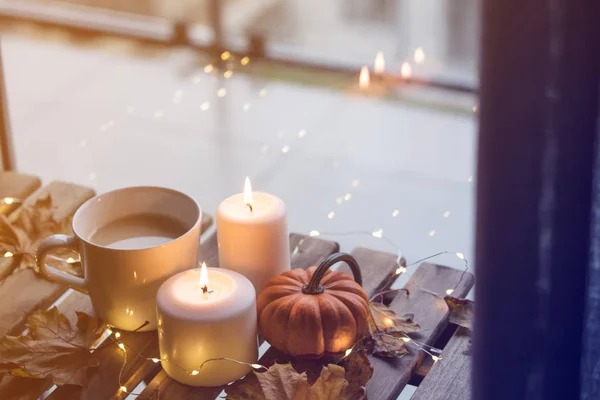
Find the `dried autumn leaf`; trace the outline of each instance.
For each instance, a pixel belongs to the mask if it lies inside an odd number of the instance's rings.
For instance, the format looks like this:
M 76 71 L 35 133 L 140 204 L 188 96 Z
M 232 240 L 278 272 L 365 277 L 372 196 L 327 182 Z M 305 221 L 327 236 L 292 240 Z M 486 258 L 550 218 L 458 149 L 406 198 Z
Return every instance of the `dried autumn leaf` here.
M 36 269 L 35 255 L 39 242 L 48 236 L 59 233 L 67 234 L 71 232 L 69 219 L 57 220 L 54 215 L 54 211 L 50 194 L 38 198 L 34 204 L 22 206 L 12 223 L 4 216 L 0 216 L 0 253 L 9 252 L 13 254 L 10 264 L 0 271 L 0 280 L 11 274 L 17 268 L 23 269 L 28 268 Z M 59 257 L 54 258 L 53 266 L 68 272 L 78 272 L 78 266 L 71 266 L 65 261 L 68 257 L 61 257 L 68 253 L 64 252 L 55 254 Z
M 373 369 L 364 349 L 360 349 L 344 359 L 344 367 L 332 364 L 326 366 L 314 365 L 320 368 L 320 374 L 311 386 L 306 372 L 299 373 L 291 363 L 285 364 L 274 364 L 265 372 L 258 372 L 254 371 L 241 380 L 236 381 L 225 389 L 228 400 L 325 400 L 323 399 L 356 400 L 364 398 L 366 391 L 365 386 L 372 375 Z
M 350 384 L 346 388 L 343 394 L 343 399 L 360 400 L 366 398 L 366 388 L 367 382 L 371 379 L 374 370 L 365 348 L 359 348 L 352 351 L 349 356 L 345 357 L 342 364 L 345 370 L 345 379 Z
M 389 358 L 399 358 L 407 354 L 406 343 L 400 339 L 404 336 L 404 332 L 395 332 L 391 334 L 380 332 L 376 332 L 371 335 L 373 342 L 373 355 Z
M 387 333 L 400 332 L 408 333 L 420 331 L 420 325 L 414 322 L 414 314 L 408 313 L 403 316 L 399 316 L 392 310 L 383 304 L 376 302 L 370 302 L 370 308 L 372 317 L 377 329 L 374 331 L 378 331 L 382 330 Z
M 0 374 L 41 379 L 50 377 L 55 385 L 71 384 L 85 386 L 87 368 L 98 366 L 98 361 L 94 353 L 90 350 L 92 346 L 102 334 L 104 326 L 99 320 L 84 313 L 77 313 L 77 323 L 74 328 L 69 320 L 55 307 L 49 310 L 37 311 L 27 319 L 28 333 L 18 337 L 6 336 L 0 340 Z
M 472 329 L 472 323 L 474 312 L 474 302 L 466 299 L 460 299 L 450 296 L 445 296 L 444 299 L 450 311 L 449 322 L 462 326 L 468 329 Z

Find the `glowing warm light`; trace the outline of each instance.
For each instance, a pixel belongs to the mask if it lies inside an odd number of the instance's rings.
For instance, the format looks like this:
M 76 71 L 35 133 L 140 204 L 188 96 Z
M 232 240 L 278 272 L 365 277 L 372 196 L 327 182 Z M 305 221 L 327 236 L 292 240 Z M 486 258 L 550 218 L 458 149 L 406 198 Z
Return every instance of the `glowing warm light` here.
M 259 93 L 260 97 L 265 97 L 267 94 L 267 90 L 268 89 L 265 88 L 261 89 Z
M 443 214 L 444 219 L 445 218 L 448 218 L 449 217 L 451 213 L 449 211 L 445 211 Z
M 243 105 L 243 109 L 244 111 L 248 111 L 250 108 L 251 107 L 250 104 L 247 103 Z
M 125 393 L 127 393 L 127 388 L 124 386 L 120 386 L 120 390 Z
M 393 210 L 392 215 L 392 217 L 397 217 L 399 215 L 399 211 L 400 210 L 397 209 Z
M 415 63 L 420 64 L 424 63 L 425 59 L 425 54 L 422 48 L 419 47 L 414 50 L 413 58 L 415 62 Z
M 443 358 L 434 355 L 430 356 L 432 357 L 432 359 L 434 362 L 435 363 L 442 359 Z
M 205 262 L 203 262 L 201 266 L 200 272 L 200 276 L 199 283 L 201 288 L 207 287 L 208 285 L 208 274 L 207 267 Z
M 111 335 L 113 331 L 110 329 L 110 328 L 106 330 L 106 333 L 109 335 Z
M 221 55 L 221 59 L 224 61 L 228 60 L 231 56 L 231 53 L 228 51 L 224 51 Z
M 316 237 L 320 235 L 320 232 L 316 230 L 312 230 L 311 232 L 310 230 L 309 236 L 314 237 Z
M 209 64 L 204 67 L 204 71 L 205 73 L 209 73 L 213 71 L 214 68 L 212 64 Z
M 376 55 L 374 63 L 374 73 L 377 75 L 382 75 L 385 71 L 385 61 L 383 52 L 379 51 Z
M 151 360 L 155 363 L 161 362 L 160 361 L 160 359 L 156 358 L 152 358 Z
M 251 364 L 252 368 L 257 369 L 262 369 L 267 368 L 259 364 Z
M 283 145 L 282 152 L 285 153 L 289 152 L 290 148 L 288 145 L 285 145 L 284 147 Z
M 252 195 L 252 188 L 251 183 L 249 177 L 245 177 L 244 192 L 244 204 L 252 206 L 253 202 Z
M 383 323 L 388 327 L 390 327 L 394 326 L 394 322 L 391 318 L 387 317 L 383 319 Z
M 351 193 L 347 193 L 346 195 L 345 193 L 344 200 L 348 201 L 350 200 L 352 196 Z
M 246 65 L 250 62 L 250 58 L 246 56 L 244 57 L 240 60 L 241 65 Z
M 332 211 L 330 212 L 329 212 L 327 216 L 329 219 L 333 219 L 335 215 L 336 214 Z
M 378 229 L 377 231 L 372 232 L 372 236 L 376 237 L 377 238 L 382 238 L 383 236 L 383 231 L 382 229 Z
M 351 354 L 352 350 L 352 348 L 348 349 L 345 351 L 345 357 L 349 356 Z
M 227 79 L 231 78 L 231 77 L 233 74 L 234 73 L 230 70 L 228 70 L 224 72 L 224 78 Z
M 405 342 L 410 342 L 411 339 L 408 337 L 402 337 L 402 340 Z
M 209 102 L 204 102 L 200 105 L 200 109 L 203 111 L 209 110 L 210 106 Z
M 370 84 L 370 76 L 368 68 L 364 65 L 361 69 L 359 76 L 359 85 L 360 89 L 365 89 L 369 88 Z
M 307 131 L 303 129 L 298 132 L 298 137 L 302 138 L 303 137 L 306 135 Z
M 77 262 L 74 258 L 70 257 L 68 258 L 67 258 L 66 262 L 70 264 L 76 263 Z
M 398 274 L 398 275 L 402 273 L 405 273 L 407 269 L 405 268 L 407 267 L 401 266 L 396 269 L 396 274 Z
M 454 289 L 447 289 L 446 292 L 447 295 L 451 295 L 454 291 Z
M 198 370 L 194 370 L 191 372 L 191 376 L 192 375 L 194 376 L 199 374 L 199 371 Z
M 433 237 L 436 233 L 436 231 L 434 230 L 430 230 L 432 231 L 429 231 L 428 235 L 431 237 Z
M 119 343 L 118 346 L 121 350 L 125 351 L 125 347 L 123 343 Z
M 16 199 L 11 197 L 6 197 L 2 199 L 2 202 L 5 204 L 10 205 L 14 203 Z
M 224 88 L 220 88 L 217 92 L 217 96 L 219 97 L 223 97 L 227 94 L 227 90 Z
M 116 332 L 115 334 L 115 338 L 119 339 L 121 336 L 120 332 Z
M 465 258 L 464 254 L 459 252 L 457 252 L 456 255 L 459 259 L 464 260 Z
M 409 62 L 404 62 L 401 67 L 401 76 L 403 79 L 407 79 L 411 77 L 412 73 L 412 67 Z
M 14 254 L 12 252 L 8 251 L 6 252 L 5 252 L 3 256 L 6 258 L 10 258 L 14 256 Z

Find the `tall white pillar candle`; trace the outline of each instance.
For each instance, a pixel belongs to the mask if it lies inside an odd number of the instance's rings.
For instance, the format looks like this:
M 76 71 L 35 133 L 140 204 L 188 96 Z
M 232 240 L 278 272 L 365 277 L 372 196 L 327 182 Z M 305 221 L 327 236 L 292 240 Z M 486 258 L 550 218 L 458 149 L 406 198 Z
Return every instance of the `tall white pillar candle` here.
M 219 268 L 207 268 L 203 265 L 204 274 L 198 269 L 184 271 L 166 280 L 160 287 L 157 294 L 157 313 L 160 357 L 163 368 L 169 376 L 180 383 L 196 386 L 219 386 L 238 379 L 247 374 L 252 367 L 225 360 L 210 361 L 202 365 L 206 360 L 225 357 L 250 364 L 255 363 L 258 357 L 257 332 L 256 294 L 250 281 L 240 274 Z
M 248 178 L 246 178 L 245 192 L 228 197 L 219 205 L 216 216 L 220 267 L 236 271 L 244 275 L 252 282 L 258 295 L 269 279 L 290 269 L 290 250 L 285 205 L 283 201 L 277 197 L 267 193 L 259 192 L 252 192 Z

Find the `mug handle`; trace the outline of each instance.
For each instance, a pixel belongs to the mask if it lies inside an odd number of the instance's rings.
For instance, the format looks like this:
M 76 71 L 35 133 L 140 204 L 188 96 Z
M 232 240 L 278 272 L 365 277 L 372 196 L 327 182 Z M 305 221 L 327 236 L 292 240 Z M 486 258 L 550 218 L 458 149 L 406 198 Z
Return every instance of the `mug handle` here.
M 75 251 L 79 254 L 79 249 L 78 242 L 75 236 L 59 234 L 55 234 L 44 239 L 39 246 L 36 254 L 38 270 L 45 279 L 65 284 L 74 289 L 83 293 L 87 294 L 88 292 L 86 288 L 85 279 L 46 265 L 46 257 L 51 250 L 58 248 L 68 248 Z

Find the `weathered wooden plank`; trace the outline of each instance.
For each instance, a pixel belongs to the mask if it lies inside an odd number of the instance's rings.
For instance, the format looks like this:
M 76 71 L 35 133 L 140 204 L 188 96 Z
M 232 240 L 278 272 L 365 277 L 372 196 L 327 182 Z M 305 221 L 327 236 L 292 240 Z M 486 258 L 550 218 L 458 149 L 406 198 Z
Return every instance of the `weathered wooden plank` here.
M 8 215 L 19 207 L 22 201 L 30 195 L 41 186 L 41 182 L 39 178 L 33 176 L 4 171 L 5 172 L 0 172 L 0 215 Z M 1 201 L 3 198 L 13 198 L 16 200 L 8 204 Z
M 39 398 L 46 390 L 52 386 L 52 382 L 48 380 L 21 378 L 6 377 L 0 386 L 0 399 L 34 400 Z M 65 314 L 74 326 L 76 322 L 76 317 L 75 310 L 87 313 L 93 315 L 93 310 L 88 296 L 77 292 L 74 292 L 65 298 L 57 307 L 61 313 Z
M 397 256 L 393 254 L 359 247 L 355 249 L 351 253 L 358 263 L 360 267 L 363 281 L 363 287 L 369 296 L 373 296 L 374 294 L 387 289 L 393 284 L 397 277 L 396 271 L 398 266 L 397 263 Z M 344 264 L 337 270 L 346 272 L 352 276 L 350 268 Z
M 183 385 L 169 378 L 163 369 L 150 383 L 142 393 L 142 397 L 150 396 L 152 398 L 177 399 L 191 398 L 198 399 L 215 399 L 223 388 L 200 388 Z M 296 234 L 290 234 L 290 248 L 292 252 L 299 244 L 299 250 L 296 254 L 292 254 L 291 260 L 292 268 L 307 268 L 318 263 L 328 256 L 338 251 L 340 246 L 337 243 Z M 208 266 L 218 266 L 218 252 L 216 238 L 214 234 L 203 246 L 201 250 L 201 257 L 206 261 Z
M 434 364 L 429 372 L 411 398 L 413 400 L 471 400 L 471 340 L 470 331 L 460 326 L 459 328 L 444 349 L 443 355 L 443 359 Z
M 392 302 L 389 307 L 399 314 L 411 313 L 415 314 L 415 321 L 419 323 L 422 329 L 420 335 L 415 336 L 416 340 L 429 344 L 433 343 L 448 323 L 449 311 L 442 297 L 446 289 L 456 287 L 453 295 L 459 297 L 465 297 L 474 284 L 474 275 L 454 269 L 438 265 L 425 263 L 421 264 L 404 288 L 409 291 L 409 296 L 401 291 Z M 423 360 L 424 354 L 409 344 L 408 348 L 410 353 L 399 359 L 386 360 L 375 357 L 370 358 L 374 366 L 374 375 L 367 385 L 368 397 L 372 399 L 390 400 L 396 398 L 408 382 L 413 372 Z M 435 297 L 429 292 L 441 294 Z
M 50 282 L 40 277 L 31 269 L 18 269 L 4 280 L 0 286 L 0 304 L 10 304 L 10 307 L 0 307 L 0 336 L 8 334 L 19 334 L 29 313 L 38 309 L 44 309 L 51 305 L 67 288 L 66 286 Z M 33 204 L 38 196 L 51 195 L 55 209 L 55 215 L 57 219 L 63 219 L 71 216 L 81 204 L 94 195 L 93 190 L 77 185 L 60 182 L 52 182 L 37 193 L 26 199 L 26 204 Z M 14 259 L 0 259 L 0 271 L 8 267 Z M 10 219 L 14 219 L 17 215 L 11 214 Z

